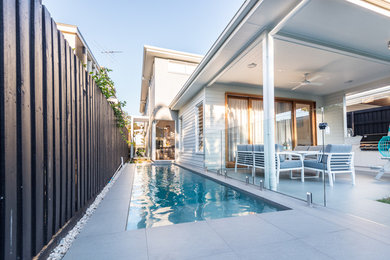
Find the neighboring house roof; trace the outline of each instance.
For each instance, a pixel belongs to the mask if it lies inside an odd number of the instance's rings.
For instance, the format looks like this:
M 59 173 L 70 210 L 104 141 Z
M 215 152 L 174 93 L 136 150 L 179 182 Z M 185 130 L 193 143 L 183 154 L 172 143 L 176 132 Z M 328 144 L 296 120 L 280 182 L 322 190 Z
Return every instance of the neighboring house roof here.
M 57 25 L 58 30 L 64 33 L 72 34 L 76 35 L 81 43 L 88 51 L 87 51 L 89 56 L 93 61 L 95 65 L 99 68 L 100 68 L 100 66 L 97 61 L 88 45 L 83 36 L 79 30 L 77 26 L 63 23 L 56 23 Z M 72 46 L 70 47 L 74 48 L 77 46 Z
M 317 50 L 316 54 L 326 57 L 321 65 L 315 69 L 313 57 L 312 67 L 302 69 L 301 75 L 309 69 L 313 71 L 324 68 L 330 73 L 329 67 L 337 68 L 329 63 L 327 69 L 325 62 L 326 58 L 332 58 L 336 65 L 338 58 L 345 63 L 343 74 L 347 78 L 349 73 L 357 77 L 358 65 L 370 67 L 372 73 L 368 80 L 377 80 L 384 76 L 390 64 L 390 17 L 390 13 L 387 9 L 369 8 L 361 6 L 361 2 L 367 3 L 371 1 L 349 0 L 265 0 L 261 1 L 247 0 L 214 44 L 196 69 L 170 104 L 171 109 L 178 110 L 204 87 L 213 85 L 226 72 L 236 65 L 236 75 L 238 75 L 237 64 L 242 68 L 248 65 L 241 61 L 251 62 L 250 56 L 258 63 L 257 70 L 262 68 L 262 58 L 261 43 L 266 32 L 271 32 L 275 39 L 275 54 L 279 51 L 277 43 L 283 46 L 283 57 L 275 57 L 275 64 L 290 54 L 295 54 L 304 48 L 312 48 Z M 279 72 L 284 69 L 275 67 L 275 78 L 281 75 L 292 81 L 297 81 L 297 74 Z M 352 88 L 364 83 L 362 78 L 347 86 L 340 86 L 340 89 Z M 261 83 L 262 75 L 260 69 L 256 75 Z M 354 64 L 348 69 L 348 63 Z M 289 60 L 289 65 L 293 64 L 293 61 Z M 349 77 L 344 80 L 349 83 Z M 242 70 L 241 75 L 246 75 Z M 252 50 L 258 49 L 257 53 Z M 340 83 L 341 74 L 338 79 Z M 294 60 L 299 62 L 299 58 Z M 292 76 L 296 77 L 291 80 Z
M 145 45 L 144 48 L 143 62 L 142 73 L 141 92 L 140 101 L 140 112 L 144 114 L 148 91 L 149 81 L 151 80 L 153 69 L 154 58 L 161 58 L 186 62 L 194 63 L 198 63 L 202 60 L 203 56 L 195 54 L 166 49 L 152 46 Z

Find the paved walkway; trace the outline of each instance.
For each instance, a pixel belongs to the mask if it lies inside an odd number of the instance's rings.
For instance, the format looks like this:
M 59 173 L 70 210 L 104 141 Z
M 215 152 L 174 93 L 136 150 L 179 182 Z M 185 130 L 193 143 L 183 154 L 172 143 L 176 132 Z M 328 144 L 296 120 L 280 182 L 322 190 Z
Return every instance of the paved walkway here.
M 125 231 L 126 220 L 131 193 L 132 181 L 135 169 L 134 165 L 127 165 L 121 171 L 121 175 L 77 238 L 66 255 L 64 259 L 197 259 L 358 259 L 389 259 L 390 253 L 390 230 L 388 226 L 379 224 L 346 214 L 332 209 L 320 207 L 310 208 L 300 201 L 269 191 L 260 191 L 251 185 L 247 186 L 243 183 L 212 174 L 211 177 L 216 178 L 291 208 L 292 210 L 238 217 L 211 220 L 129 231 Z

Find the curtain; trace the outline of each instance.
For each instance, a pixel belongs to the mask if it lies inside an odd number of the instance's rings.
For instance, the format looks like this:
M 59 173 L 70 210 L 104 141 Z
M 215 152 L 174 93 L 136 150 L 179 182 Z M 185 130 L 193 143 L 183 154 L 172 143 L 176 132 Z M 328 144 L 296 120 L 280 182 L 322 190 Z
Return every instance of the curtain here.
M 248 99 L 230 98 L 228 100 L 228 161 L 234 161 L 234 157 L 237 145 L 240 144 L 247 144 L 248 142 Z
M 263 144 L 264 142 L 263 127 L 263 119 L 264 121 L 263 112 L 263 101 L 261 100 L 252 100 L 252 107 L 251 124 L 251 128 L 252 140 L 253 144 Z
M 276 138 L 275 143 L 278 144 L 282 145 L 285 149 L 291 149 L 292 147 L 292 119 L 291 121 L 292 115 L 292 105 L 291 103 L 281 102 L 275 102 L 276 123 L 275 126 L 276 133 L 275 140 Z

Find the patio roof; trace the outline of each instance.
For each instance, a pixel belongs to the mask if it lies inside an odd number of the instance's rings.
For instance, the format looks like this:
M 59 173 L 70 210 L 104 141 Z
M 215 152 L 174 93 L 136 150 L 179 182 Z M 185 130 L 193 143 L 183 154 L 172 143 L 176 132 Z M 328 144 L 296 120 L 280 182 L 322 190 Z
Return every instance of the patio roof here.
M 234 27 L 230 33 L 225 30 L 213 46 L 170 105 L 171 109 L 178 109 L 204 86 L 210 86 L 217 81 L 228 84 L 262 85 L 262 57 L 261 42 L 265 32 L 275 30 L 275 86 L 279 88 L 292 89 L 304 79 L 304 74 L 308 73 L 309 80 L 318 82 L 320 86 L 302 86 L 295 91 L 308 92 L 323 95 L 356 88 L 374 81 L 383 83 L 381 87 L 390 81 L 390 51 L 388 46 L 390 38 L 390 12 L 384 9 L 380 12 L 359 5 L 361 1 L 331 0 L 290 1 L 276 0 L 265 0 L 263 1 L 247 1 L 231 23 Z M 252 63 L 256 64 L 252 69 L 247 66 Z M 240 15 L 243 10 L 247 10 L 245 15 Z M 250 5 L 250 10 L 244 9 Z

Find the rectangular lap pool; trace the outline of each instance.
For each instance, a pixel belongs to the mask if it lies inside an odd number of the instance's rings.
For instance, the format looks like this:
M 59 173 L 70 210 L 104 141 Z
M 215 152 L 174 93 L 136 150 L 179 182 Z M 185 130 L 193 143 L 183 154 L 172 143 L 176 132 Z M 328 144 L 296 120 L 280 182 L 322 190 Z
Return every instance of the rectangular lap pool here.
M 146 165 L 144 166 L 138 166 L 135 174 L 127 224 L 127 230 L 131 230 L 145 228 L 175 224 L 187 222 L 194 222 L 203 220 L 246 215 L 251 214 L 284 210 L 286 208 L 224 185 L 195 173 L 177 166 L 156 166 Z

